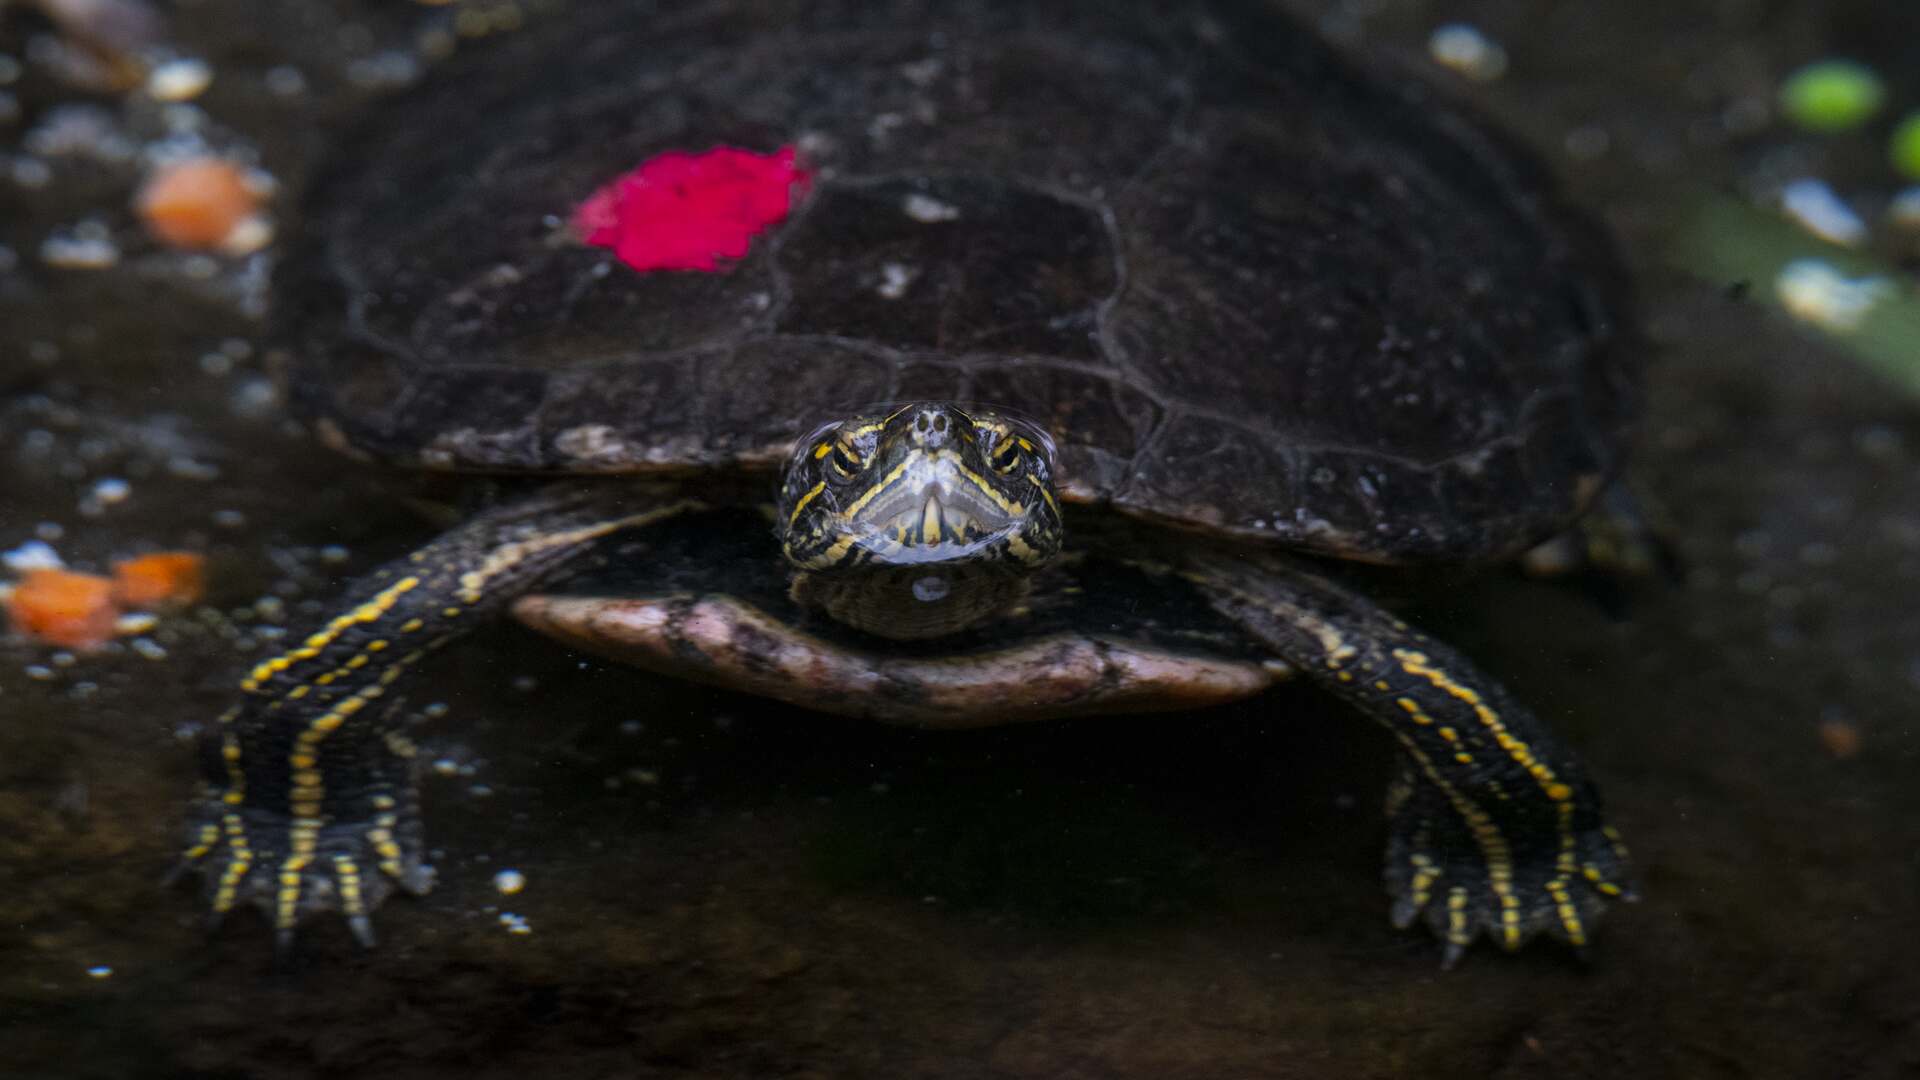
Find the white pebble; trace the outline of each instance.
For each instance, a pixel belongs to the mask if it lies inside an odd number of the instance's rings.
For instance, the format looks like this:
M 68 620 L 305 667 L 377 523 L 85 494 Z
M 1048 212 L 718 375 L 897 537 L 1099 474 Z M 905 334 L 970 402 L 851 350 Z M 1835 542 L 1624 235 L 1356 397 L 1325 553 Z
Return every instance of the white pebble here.
M 504 895 L 518 894 L 525 886 L 526 880 L 521 872 L 511 869 L 504 869 L 495 874 L 493 878 L 493 884 L 497 891 Z
M 1434 61 L 1474 81 L 1486 82 L 1498 79 L 1507 70 L 1508 58 L 1504 48 L 1473 26 L 1463 23 L 1449 23 L 1436 28 L 1429 37 L 1428 51 Z
M 1859 216 L 1822 181 L 1810 177 L 1788 183 L 1781 191 L 1781 203 L 1785 213 L 1803 228 L 1824 240 L 1846 246 L 1858 246 L 1867 236 L 1867 228 Z
M 1835 332 L 1847 332 L 1857 329 L 1876 305 L 1897 293 L 1895 286 L 1884 277 L 1872 276 L 1850 279 L 1822 260 L 1804 257 L 1789 263 L 1779 272 L 1774 287 L 1784 308 L 1795 317 Z
M 95 965 L 87 968 L 85 973 L 91 978 L 97 980 L 103 980 L 109 978 L 113 975 L 114 969 L 108 965 Z
M 253 214 L 243 219 L 235 225 L 221 241 L 219 246 L 222 253 L 232 257 L 239 257 L 256 253 L 271 244 L 275 236 L 275 229 L 270 219 L 261 214 Z
M 131 487 L 127 480 L 115 477 L 101 479 L 93 485 L 90 496 L 105 506 L 122 502 L 130 496 Z
M 119 250 L 109 237 L 83 235 L 65 231 L 52 234 L 43 241 L 40 250 L 40 257 L 47 265 L 63 269 L 106 269 L 118 264 Z
M 891 300 L 901 298 L 916 275 L 916 271 L 900 263 L 888 262 L 881 267 L 882 279 L 876 290 L 881 297 Z
M 0 560 L 9 571 L 18 574 L 37 569 L 62 569 L 65 563 L 50 545 L 40 540 L 31 540 L 10 551 L 0 554 Z
M 920 193 L 911 193 L 902 202 L 902 209 L 905 214 L 914 220 L 924 223 L 936 223 L 957 219 L 960 215 L 959 209 L 953 205 Z
M 150 72 L 146 85 L 147 93 L 156 100 L 166 102 L 180 102 L 193 99 L 205 91 L 212 81 L 213 69 L 203 60 L 186 58 L 163 62 Z

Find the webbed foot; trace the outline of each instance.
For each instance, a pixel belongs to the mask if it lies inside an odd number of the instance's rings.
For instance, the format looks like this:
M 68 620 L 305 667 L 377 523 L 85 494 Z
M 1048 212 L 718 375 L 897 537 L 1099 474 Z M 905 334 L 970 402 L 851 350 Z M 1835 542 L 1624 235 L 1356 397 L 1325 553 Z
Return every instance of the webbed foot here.
M 200 873 L 210 932 L 216 931 L 233 908 L 250 903 L 264 912 L 274 927 L 276 954 L 284 958 L 291 949 L 297 927 L 317 915 L 338 910 L 355 938 L 366 949 L 377 945 L 370 914 L 397 889 L 421 896 L 432 888 L 435 870 L 424 861 L 420 827 L 411 799 L 378 794 L 369 797 L 367 816 L 353 821 L 302 819 L 272 809 L 229 805 L 217 794 L 196 807 L 189 828 L 190 843 L 166 878 L 169 885 L 194 870 Z
M 1391 922 L 1403 930 L 1422 920 L 1445 945 L 1441 967 L 1451 969 L 1481 934 L 1510 951 L 1543 934 L 1582 952 L 1609 901 L 1631 902 L 1637 898 L 1629 879 L 1627 853 L 1617 831 L 1592 814 L 1569 815 L 1562 844 L 1560 825 L 1549 823 L 1531 830 L 1491 827 L 1476 808 L 1470 815 L 1449 805 L 1444 791 L 1414 777 L 1402 777 L 1389 800 L 1390 832 L 1385 871 L 1385 884 L 1392 899 Z M 1575 807 L 1598 807 L 1590 786 L 1571 801 Z

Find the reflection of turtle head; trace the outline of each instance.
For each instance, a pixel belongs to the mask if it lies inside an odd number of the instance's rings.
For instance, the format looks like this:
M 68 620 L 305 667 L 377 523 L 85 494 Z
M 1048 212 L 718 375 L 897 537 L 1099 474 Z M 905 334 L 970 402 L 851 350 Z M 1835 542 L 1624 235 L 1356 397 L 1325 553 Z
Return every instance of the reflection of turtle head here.
M 973 626 L 1024 597 L 1026 572 L 1054 557 L 1061 545 L 1061 522 L 1051 480 L 1053 447 L 1046 433 L 1023 421 L 987 413 L 972 415 L 945 403 L 913 403 L 883 415 L 855 417 L 820 428 L 798 445 L 783 482 L 778 526 L 786 556 L 799 571 L 795 595 L 843 621 L 873 633 L 896 638 L 930 637 Z

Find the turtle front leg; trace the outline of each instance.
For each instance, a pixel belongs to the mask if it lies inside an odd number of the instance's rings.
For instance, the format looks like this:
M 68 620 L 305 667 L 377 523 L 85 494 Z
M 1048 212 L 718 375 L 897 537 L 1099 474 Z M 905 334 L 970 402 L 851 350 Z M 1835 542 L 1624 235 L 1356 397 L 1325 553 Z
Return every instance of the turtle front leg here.
M 1482 933 L 1511 951 L 1543 932 L 1582 947 L 1608 900 L 1632 900 L 1625 845 L 1604 818 L 1600 796 L 1574 753 L 1505 690 L 1450 648 L 1409 627 L 1370 601 L 1280 560 L 1202 552 L 1191 553 L 1184 571 L 1228 617 L 1319 685 L 1388 728 L 1405 750 L 1405 768 L 1389 799 L 1390 833 L 1385 874 L 1394 925 L 1405 928 L 1421 918 L 1446 944 L 1443 965 L 1450 967 Z
M 293 648 L 255 665 L 240 682 L 240 700 L 202 737 L 205 783 L 190 815 L 188 847 L 169 879 L 198 868 L 214 924 L 238 904 L 262 907 L 274 925 L 278 949 L 289 947 L 296 924 L 318 911 L 339 910 L 363 946 L 374 943 L 369 913 L 397 888 L 421 895 L 432 886 L 433 872 L 423 858 L 413 747 L 381 700 L 414 663 L 555 573 L 609 533 L 643 527 L 700 506 L 671 492 L 634 485 L 564 485 L 544 489 L 486 511 L 425 546 L 353 583 L 332 618 L 294 639 Z

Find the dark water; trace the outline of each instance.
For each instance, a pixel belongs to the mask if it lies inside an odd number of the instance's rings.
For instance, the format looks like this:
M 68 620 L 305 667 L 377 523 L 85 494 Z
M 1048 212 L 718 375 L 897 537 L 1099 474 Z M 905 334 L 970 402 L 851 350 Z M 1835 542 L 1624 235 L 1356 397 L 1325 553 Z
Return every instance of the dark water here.
M 1873 134 L 1814 141 L 1726 120 L 1806 59 L 1852 54 L 1886 73 L 1895 106 L 1920 107 L 1920 17 L 1893 5 L 1741 2 L 1601 5 L 1385 2 L 1308 11 L 1417 67 L 1436 23 L 1467 18 L 1507 47 L 1511 69 L 1484 87 L 1437 76 L 1520 132 L 1621 235 L 1655 352 L 1649 414 L 1634 470 L 1689 571 L 1684 584 L 1637 588 L 1619 613 L 1580 591 L 1500 573 L 1411 584 L 1393 599 L 1499 674 L 1584 752 L 1637 856 L 1646 901 L 1611 914 L 1586 965 L 1544 944 L 1509 957 L 1482 946 L 1444 976 L 1431 939 L 1390 930 L 1377 880 L 1388 740 L 1301 688 L 1211 714 L 1085 721 L 952 735 L 903 732 L 807 714 L 605 666 L 503 625 L 434 660 L 409 692 L 443 772 L 426 781 L 440 887 L 379 913 L 385 947 L 363 955 L 334 923 L 309 929 L 296 971 L 272 973 L 265 927 L 247 916 L 208 942 L 190 893 L 159 890 L 193 774 L 186 733 L 224 707 L 235 668 L 348 576 L 431 535 L 408 481 L 345 464 L 281 424 L 245 264 L 220 263 L 207 278 L 123 230 L 136 164 L 91 150 L 52 157 L 50 183 L 0 176 L 0 238 L 18 264 L 0 274 L 0 544 L 12 548 L 52 523 L 67 561 L 91 568 L 144 547 L 190 547 L 212 556 L 209 603 L 96 656 L 0 643 L 0 1075 L 31 1077 L 791 1076 L 828 1077 L 1920 1076 L 1920 728 L 1920 401 L 1728 281 L 1675 269 L 1668 253 L 1702 192 L 1741 197 L 1781 169 L 1805 169 L 1868 193 L 1891 187 Z M 337 128 L 399 65 L 367 63 L 450 12 L 394 2 L 274 4 L 205 0 L 173 10 L 172 41 L 216 66 L 201 106 L 213 127 L 259 148 L 288 208 Z M 56 105 L 92 101 L 131 138 L 150 139 L 169 121 L 70 89 L 32 65 L 9 89 L 22 115 L 0 127 L 10 161 Z M 44 235 L 97 214 L 126 241 L 111 270 L 59 270 L 38 259 Z M 0 53 L 24 59 L 46 24 L 19 5 L 0 9 Z M 128 498 L 89 514 L 85 496 L 105 477 L 128 479 Z M 506 866 L 526 875 L 525 891 L 503 898 L 491 881 Z

